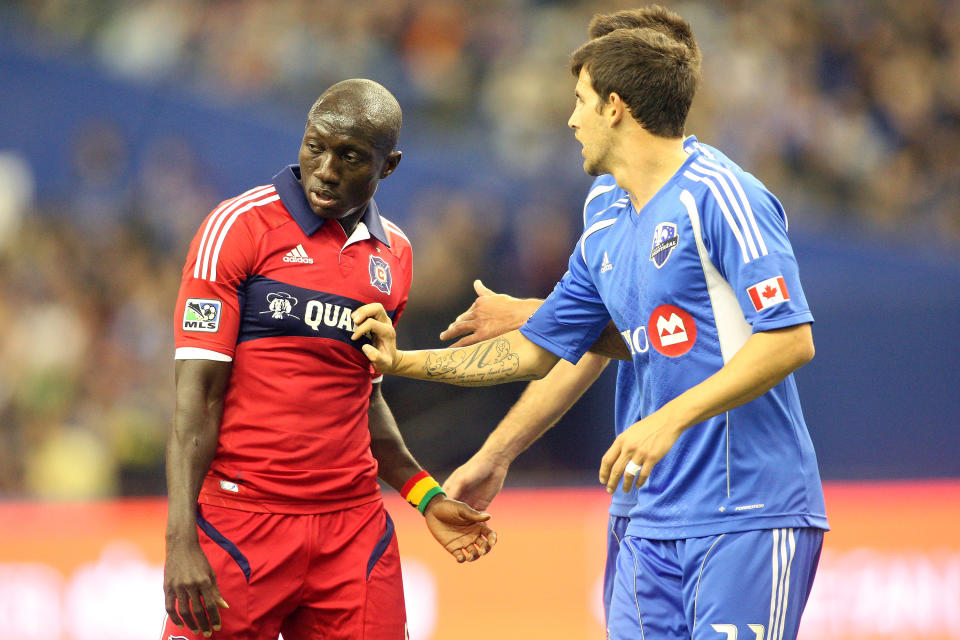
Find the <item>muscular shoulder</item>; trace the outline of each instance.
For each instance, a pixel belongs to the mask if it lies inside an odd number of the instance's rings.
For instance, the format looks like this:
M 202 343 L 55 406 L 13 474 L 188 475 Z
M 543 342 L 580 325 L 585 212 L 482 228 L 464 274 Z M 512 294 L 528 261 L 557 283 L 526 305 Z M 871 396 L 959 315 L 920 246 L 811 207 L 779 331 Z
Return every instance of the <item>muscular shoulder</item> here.
M 698 146 L 700 154 L 688 167 L 684 174 L 687 189 L 697 195 L 697 199 L 707 215 L 713 214 L 736 218 L 744 217 L 748 220 L 755 215 L 770 215 L 781 220 L 785 225 L 786 219 L 781 204 L 763 183 L 717 150 L 702 144 Z
M 194 277 L 216 281 L 218 270 L 222 273 L 226 262 L 235 267 L 242 263 L 253 259 L 260 241 L 266 233 L 290 220 L 273 185 L 263 185 L 221 202 L 202 222 L 191 244 L 184 271 L 194 271 Z

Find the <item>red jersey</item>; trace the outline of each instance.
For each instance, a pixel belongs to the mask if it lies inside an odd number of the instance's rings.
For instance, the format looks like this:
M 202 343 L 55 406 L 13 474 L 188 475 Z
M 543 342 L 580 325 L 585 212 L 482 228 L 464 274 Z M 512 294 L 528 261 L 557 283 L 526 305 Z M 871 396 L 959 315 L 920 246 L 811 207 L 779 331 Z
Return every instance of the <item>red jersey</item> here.
M 396 324 L 407 302 L 411 276 L 411 247 L 401 229 L 381 216 L 373 200 L 349 239 L 339 224 L 319 217 L 309 207 L 299 180 L 299 166 L 291 165 L 274 177 L 273 184 L 259 187 L 220 204 L 206 219 L 190 245 L 175 311 L 176 358 L 234 361 L 226 394 L 216 453 L 200 493 L 199 502 L 261 512 L 314 513 L 347 508 L 378 499 L 377 466 L 370 450 L 367 410 L 374 372 L 360 348 L 364 341 L 352 341 L 352 311 L 367 303 L 380 302 Z

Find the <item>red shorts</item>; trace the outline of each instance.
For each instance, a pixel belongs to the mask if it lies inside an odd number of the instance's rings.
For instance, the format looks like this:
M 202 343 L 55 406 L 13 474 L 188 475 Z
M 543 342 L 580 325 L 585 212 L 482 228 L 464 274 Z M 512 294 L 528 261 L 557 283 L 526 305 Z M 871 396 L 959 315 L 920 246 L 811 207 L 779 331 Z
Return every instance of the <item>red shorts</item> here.
M 398 548 L 393 524 L 380 500 L 354 508 L 325 513 L 301 515 L 255 513 L 203 504 L 199 505 L 198 524 L 201 546 L 214 570 L 219 590 L 231 608 L 221 609 L 222 627 L 212 637 L 225 640 L 276 640 L 281 632 L 285 640 L 326 639 L 405 640 L 406 619 Z M 201 635 L 166 621 L 162 638 L 204 639 Z

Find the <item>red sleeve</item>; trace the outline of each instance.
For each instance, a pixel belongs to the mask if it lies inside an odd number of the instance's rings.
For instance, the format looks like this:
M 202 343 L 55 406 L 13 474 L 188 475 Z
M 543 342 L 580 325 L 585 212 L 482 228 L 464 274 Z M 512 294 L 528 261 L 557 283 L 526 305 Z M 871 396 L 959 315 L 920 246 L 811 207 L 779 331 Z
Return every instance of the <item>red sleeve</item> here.
M 244 216 L 230 216 L 229 200 L 210 213 L 191 243 L 184 268 L 174 315 L 175 344 L 178 358 L 190 357 L 189 352 L 183 350 L 192 348 L 213 351 L 233 359 L 241 318 L 239 288 L 252 271 L 257 249 L 257 244 Z

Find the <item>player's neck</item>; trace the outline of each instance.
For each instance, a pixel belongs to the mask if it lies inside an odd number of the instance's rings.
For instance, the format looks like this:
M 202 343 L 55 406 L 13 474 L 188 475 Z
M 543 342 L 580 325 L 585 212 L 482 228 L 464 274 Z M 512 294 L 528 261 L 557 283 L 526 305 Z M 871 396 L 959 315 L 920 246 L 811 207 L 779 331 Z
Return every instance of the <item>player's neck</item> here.
M 366 211 L 367 206 L 363 206 L 356 211 L 342 218 L 337 219 L 337 220 L 348 239 L 350 237 Z
M 619 186 L 628 192 L 635 210 L 639 212 L 676 173 L 687 159 L 688 155 L 684 150 L 682 138 L 670 139 L 644 134 L 639 139 L 626 141 L 624 146 L 625 152 L 620 155 L 618 166 L 612 172 Z

